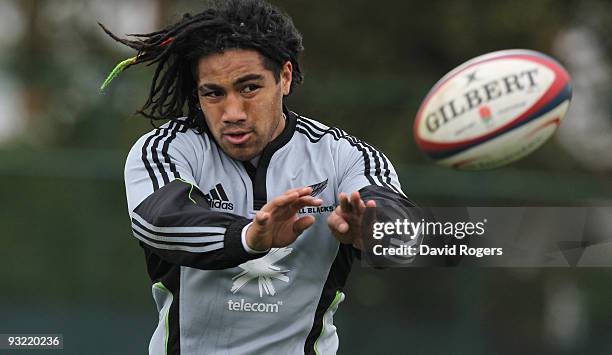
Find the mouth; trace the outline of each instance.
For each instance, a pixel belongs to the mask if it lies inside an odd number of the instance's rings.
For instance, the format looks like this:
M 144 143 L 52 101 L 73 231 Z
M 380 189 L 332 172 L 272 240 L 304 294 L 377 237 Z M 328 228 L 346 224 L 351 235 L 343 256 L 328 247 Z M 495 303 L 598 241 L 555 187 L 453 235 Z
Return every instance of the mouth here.
M 222 134 L 223 138 L 230 143 L 234 145 L 240 145 L 246 143 L 251 137 L 254 134 L 253 131 L 229 131 Z

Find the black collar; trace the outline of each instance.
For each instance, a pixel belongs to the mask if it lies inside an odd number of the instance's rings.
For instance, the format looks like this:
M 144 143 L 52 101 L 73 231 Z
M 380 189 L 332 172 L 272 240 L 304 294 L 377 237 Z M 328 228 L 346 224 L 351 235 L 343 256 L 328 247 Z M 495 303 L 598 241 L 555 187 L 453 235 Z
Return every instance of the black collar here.
M 267 194 L 266 181 L 267 169 L 271 159 L 275 152 L 279 150 L 289 142 L 295 133 L 297 122 L 297 114 L 289 110 L 283 104 L 283 112 L 286 118 L 284 130 L 264 148 L 260 157 L 256 168 L 248 161 L 242 163 L 247 173 L 251 180 L 253 189 L 253 210 L 260 210 L 263 205 L 267 203 Z M 204 132 L 217 146 L 221 150 L 222 150 L 206 126 Z
M 290 141 L 294 134 L 297 122 L 297 115 L 289 110 L 283 105 L 283 112 L 286 117 L 285 127 L 281 133 L 265 147 L 261 154 L 260 159 L 258 163 L 258 167 L 264 164 L 266 169 L 269 164 L 269 162 L 274 153 L 285 145 Z
M 285 126 L 282 132 L 264 148 L 261 155 L 256 168 L 249 162 L 242 162 L 252 182 L 253 192 L 253 210 L 260 210 L 267 201 L 267 192 L 266 183 L 267 169 L 274 153 L 284 146 L 290 141 L 294 134 L 297 122 L 297 115 L 289 110 L 283 105 L 283 112 L 286 118 Z

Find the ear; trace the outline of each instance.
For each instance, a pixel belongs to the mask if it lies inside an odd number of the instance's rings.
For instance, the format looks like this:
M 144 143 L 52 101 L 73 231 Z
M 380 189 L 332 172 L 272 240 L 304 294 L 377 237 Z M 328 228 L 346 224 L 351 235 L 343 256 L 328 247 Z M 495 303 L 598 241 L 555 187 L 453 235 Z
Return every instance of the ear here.
M 280 77 L 281 88 L 283 95 L 284 96 L 288 95 L 290 91 L 292 79 L 292 64 L 290 61 L 286 61 L 281 70 Z

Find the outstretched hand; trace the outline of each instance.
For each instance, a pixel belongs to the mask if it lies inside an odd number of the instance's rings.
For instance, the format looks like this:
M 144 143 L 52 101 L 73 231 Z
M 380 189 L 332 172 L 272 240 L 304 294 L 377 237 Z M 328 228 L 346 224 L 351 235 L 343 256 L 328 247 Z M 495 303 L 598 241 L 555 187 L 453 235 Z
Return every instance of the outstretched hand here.
M 313 216 L 306 216 L 298 217 L 297 212 L 304 207 L 309 206 L 319 206 L 323 203 L 321 199 L 310 196 L 312 189 L 311 187 L 303 187 L 289 190 L 282 195 L 264 205 L 261 210 L 257 212 L 253 221 L 246 233 L 246 240 L 247 244 L 251 249 L 259 251 L 264 251 L 274 247 L 284 247 L 293 243 L 302 232 L 309 227 L 314 224 L 315 220 Z
M 370 200 L 365 203 L 361 198 L 359 192 L 354 192 L 349 196 L 342 191 L 339 196 L 340 204 L 330 215 L 327 220 L 328 225 L 335 238 L 342 243 L 347 244 L 351 244 L 356 248 L 361 250 L 363 247 L 361 237 L 362 220 L 366 207 L 376 207 L 376 201 Z

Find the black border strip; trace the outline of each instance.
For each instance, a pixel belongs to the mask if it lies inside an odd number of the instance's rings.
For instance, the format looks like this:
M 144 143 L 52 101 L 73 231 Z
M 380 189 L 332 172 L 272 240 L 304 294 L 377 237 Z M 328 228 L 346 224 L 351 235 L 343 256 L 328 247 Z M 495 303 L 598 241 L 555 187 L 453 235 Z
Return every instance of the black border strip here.
M 325 313 L 333 301 L 336 295 L 336 291 L 342 291 L 351 269 L 355 254 L 353 247 L 347 244 L 340 244 L 337 254 L 331 266 L 314 314 L 313 323 L 308 335 L 305 340 L 304 349 L 305 355 L 315 355 L 314 344 L 321 334 L 323 323 L 323 318 Z
M 266 176 L 270 161 L 275 152 L 287 144 L 292 138 L 296 128 L 297 122 L 296 114 L 283 107 L 283 112 L 286 117 L 285 127 L 279 136 L 277 137 L 266 146 L 263 151 L 256 167 L 254 179 L 251 177 L 253 188 L 253 210 L 260 210 L 267 202 L 267 197 Z

